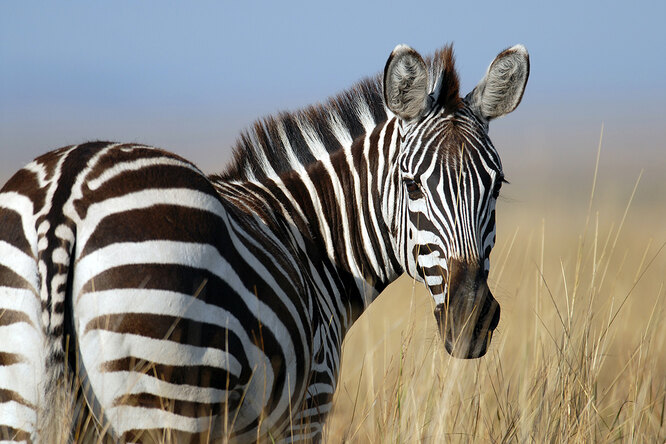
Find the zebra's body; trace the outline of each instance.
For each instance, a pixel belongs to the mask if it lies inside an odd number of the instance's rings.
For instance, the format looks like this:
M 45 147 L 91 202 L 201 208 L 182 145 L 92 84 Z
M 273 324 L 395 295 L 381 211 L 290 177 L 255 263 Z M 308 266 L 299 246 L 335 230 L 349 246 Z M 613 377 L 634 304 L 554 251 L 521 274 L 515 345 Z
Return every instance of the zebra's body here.
M 65 348 L 77 351 L 68 360 L 78 362 L 87 403 L 103 426 L 118 440 L 144 440 L 170 429 L 187 436 L 231 437 L 240 442 L 284 435 L 289 441 L 321 437 L 323 420 L 330 409 L 345 332 L 373 299 L 404 271 L 427 284 L 441 313 L 469 316 L 475 309 L 452 303 L 448 310 L 447 279 L 452 292 L 487 273 L 487 257 L 494 241 L 494 200 L 488 196 L 501 182 L 501 163 L 486 134 L 488 120 L 496 115 L 478 116 L 459 100 L 450 49 L 430 60 L 429 75 L 422 60 L 410 69 L 414 51 L 398 47 L 387 64 L 383 99 L 378 77 L 361 83 L 326 105 L 265 120 L 242 136 L 235 162 L 224 175 L 207 177 L 188 161 L 154 148 L 101 142 L 69 147 L 45 154 L 17 173 L 0 191 L 0 431 L 6 439 L 39 440 L 52 390 L 66 369 Z M 484 283 L 471 285 L 483 294 L 473 303 L 479 320 L 469 337 L 490 333 L 497 323 L 496 303 Z M 454 98 L 395 97 L 388 88 L 397 74 L 406 84 L 396 91 L 425 82 L 424 92 L 442 95 L 442 88 Z M 425 176 L 417 171 L 445 171 L 433 186 L 450 215 L 446 218 L 421 191 L 426 189 Z M 423 149 L 432 153 L 454 132 L 455 150 L 429 156 L 405 146 L 424 139 Z M 461 331 L 438 314 L 450 350 Z M 452 204 L 444 188 L 456 189 L 470 205 Z M 442 241 L 433 237 L 443 231 L 436 219 L 454 219 Z M 467 358 L 485 353 L 485 345 L 462 352 Z M 522 47 L 502 53 L 527 58 Z M 420 177 L 425 181 L 416 188 L 411 183 Z M 473 171 L 455 165 L 474 164 Z

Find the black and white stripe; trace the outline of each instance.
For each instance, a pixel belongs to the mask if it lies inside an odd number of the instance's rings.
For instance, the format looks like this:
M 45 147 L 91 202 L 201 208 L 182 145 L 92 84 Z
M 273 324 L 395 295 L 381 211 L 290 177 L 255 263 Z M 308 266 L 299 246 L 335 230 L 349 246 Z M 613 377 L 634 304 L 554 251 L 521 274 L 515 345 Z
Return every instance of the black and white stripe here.
M 142 145 L 95 142 L 48 152 L 15 174 L 0 191 L 0 438 L 17 441 L 45 440 L 53 390 L 70 364 L 78 366 L 87 405 L 115 439 L 137 442 L 173 430 L 182 439 L 226 436 L 243 443 L 280 435 L 285 441 L 318 440 L 331 405 L 345 332 L 381 291 L 404 271 L 427 284 L 437 304 L 436 314 L 448 349 L 456 356 L 480 357 L 499 315 L 485 282 L 494 238 L 494 205 L 503 175 L 498 155 L 487 136 L 488 121 L 516 108 L 528 77 L 527 51 L 520 45 L 500 53 L 477 88 L 461 100 L 450 47 L 426 61 L 408 47 L 400 46 L 391 54 L 383 77 L 369 78 L 323 105 L 262 120 L 240 138 L 233 164 L 221 175 L 205 176 L 195 165 L 171 153 Z M 470 333 L 458 327 L 474 316 Z M 75 352 L 65 357 L 67 337 Z

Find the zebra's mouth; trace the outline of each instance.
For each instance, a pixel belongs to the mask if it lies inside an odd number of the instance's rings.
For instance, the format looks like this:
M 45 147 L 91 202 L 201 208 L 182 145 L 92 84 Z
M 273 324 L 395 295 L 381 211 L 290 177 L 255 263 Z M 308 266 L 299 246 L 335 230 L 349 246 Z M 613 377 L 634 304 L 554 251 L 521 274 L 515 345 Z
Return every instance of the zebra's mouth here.
M 481 357 L 485 355 L 490 344 L 494 330 L 499 323 L 500 311 L 499 304 L 491 297 L 486 299 L 479 311 L 476 305 L 470 309 L 466 307 L 447 307 L 445 303 L 437 305 L 434 312 L 438 325 L 438 329 L 448 353 L 454 357 L 464 359 L 472 359 Z
M 440 335 L 445 343 L 447 351 L 454 357 L 468 359 L 481 357 L 487 352 L 493 333 L 499 322 L 500 308 L 488 287 L 483 267 L 477 262 L 470 262 L 458 259 L 454 259 L 449 261 L 448 274 L 448 283 L 445 301 L 436 305 L 434 313 L 438 323 Z

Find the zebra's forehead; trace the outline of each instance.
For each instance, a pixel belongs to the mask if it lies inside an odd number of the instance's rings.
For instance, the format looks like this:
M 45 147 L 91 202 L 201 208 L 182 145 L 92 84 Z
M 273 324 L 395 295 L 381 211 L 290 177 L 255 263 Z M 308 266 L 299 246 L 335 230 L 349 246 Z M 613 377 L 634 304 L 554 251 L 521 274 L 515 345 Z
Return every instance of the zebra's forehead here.
M 457 112 L 443 116 L 430 116 L 412 128 L 406 136 L 405 147 L 400 160 L 402 172 L 409 175 L 419 175 L 438 167 L 456 170 L 470 162 L 477 168 L 482 168 L 492 175 L 497 174 L 502 175 L 502 167 L 500 158 L 487 133 L 487 125 L 482 122 L 466 110 L 464 109 Z

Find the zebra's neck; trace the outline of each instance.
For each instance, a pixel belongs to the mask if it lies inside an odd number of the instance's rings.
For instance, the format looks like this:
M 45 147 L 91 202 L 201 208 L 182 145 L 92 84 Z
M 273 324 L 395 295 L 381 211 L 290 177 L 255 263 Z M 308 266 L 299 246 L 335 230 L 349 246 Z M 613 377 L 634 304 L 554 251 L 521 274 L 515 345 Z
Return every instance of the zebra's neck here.
M 258 217 L 274 232 L 272 225 L 289 224 L 289 229 L 283 231 L 287 237 L 286 241 L 296 245 L 313 260 L 329 261 L 350 288 L 345 289 L 348 296 L 359 300 L 351 302 L 364 308 L 389 284 L 404 271 L 398 260 L 389 230 L 390 207 L 387 203 L 395 184 L 394 160 L 398 134 L 394 118 L 378 125 L 371 133 L 358 137 L 352 144 L 317 162 L 280 175 L 236 184 L 244 191 L 234 193 L 235 204 Z
M 390 157 L 394 154 L 396 132 L 394 119 L 377 126 L 374 131 L 356 139 L 353 144 L 309 166 L 305 175 L 292 173 L 281 178 L 286 184 L 294 180 L 300 180 L 312 187 L 311 193 L 319 198 L 309 216 L 309 224 L 321 234 L 321 243 L 327 254 L 336 264 L 354 276 L 366 307 L 385 287 L 399 276 L 403 270 L 398 261 L 389 230 L 385 203 L 387 191 L 394 180 L 393 171 L 390 167 L 394 163 Z

